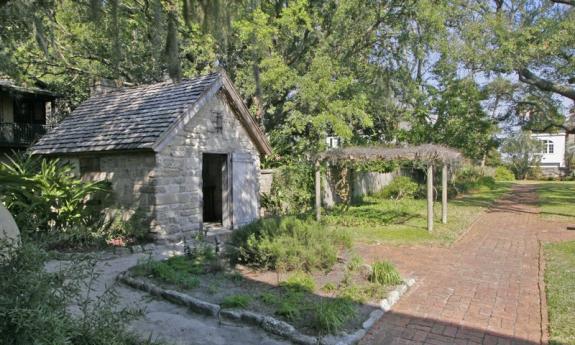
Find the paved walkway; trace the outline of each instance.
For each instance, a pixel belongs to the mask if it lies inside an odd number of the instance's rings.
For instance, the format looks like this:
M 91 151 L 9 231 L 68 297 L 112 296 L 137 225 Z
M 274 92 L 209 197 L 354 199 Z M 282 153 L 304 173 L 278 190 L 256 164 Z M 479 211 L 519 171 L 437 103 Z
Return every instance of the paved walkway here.
M 564 224 L 544 220 L 540 218 L 535 204 L 536 196 L 534 185 L 517 185 L 509 196 L 502 199 L 487 213 L 479 218 L 464 237 L 449 248 L 411 248 L 372 246 L 362 248 L 362 252 L 374 259 L 379 257 L 394 262 L 404 276 L 416 276 L 417 284 L 390 312 L 386 314 L 362 341 L 362 345 L 375 344 L 434 344 L 540 344 L 546 340 L 546 304 L 541 299 L 543 287 L 540 274 L 540 242 L 571 239 L 575 239 L 575 231 L 567 231 Z

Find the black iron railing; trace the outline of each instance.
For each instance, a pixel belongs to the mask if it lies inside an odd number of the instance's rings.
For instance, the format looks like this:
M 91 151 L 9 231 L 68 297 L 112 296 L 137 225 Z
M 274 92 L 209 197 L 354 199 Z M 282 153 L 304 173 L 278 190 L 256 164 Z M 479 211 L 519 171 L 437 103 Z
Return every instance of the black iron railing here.
M 5 145 L 14 145 L 19 146 L 31 144 L 41 136 L 47 132 L 48 126 L 43 124 L 23 123 L 0 123 L 0 144 Z

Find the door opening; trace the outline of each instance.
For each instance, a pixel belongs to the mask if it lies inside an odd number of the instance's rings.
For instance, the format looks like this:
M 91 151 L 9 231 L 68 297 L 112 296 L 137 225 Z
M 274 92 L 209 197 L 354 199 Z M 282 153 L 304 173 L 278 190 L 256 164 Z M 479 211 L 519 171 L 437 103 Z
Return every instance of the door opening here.
M 227 175 L 226 170 L 227 154 L 208 154 L 204 153 L 202 160 L 202 180 L 203 202 L 203 221 L 208 224 L 207 228 L 212 227 L 208 225 L 221 226 L 224 222 L 227 199 Z

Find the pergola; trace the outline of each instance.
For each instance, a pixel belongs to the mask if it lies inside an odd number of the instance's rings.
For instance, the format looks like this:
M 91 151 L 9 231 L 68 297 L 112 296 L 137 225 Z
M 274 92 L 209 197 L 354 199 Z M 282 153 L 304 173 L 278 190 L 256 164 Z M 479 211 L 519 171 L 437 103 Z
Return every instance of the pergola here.
M 330 150 L 322 153 L 317 156 L 315 178 L 315 197 L 316 219 L 319 221 L 321 217 L 321 175 L 320 166 L 322 162 L 357 161 L 390 161 L 399 160 L 420 162 L 427 166 L 427 225 L 428 231 L 433 231 L 433 170 L 434 166 L 442 166 L 442 223 L 447 223 L 447 193 L 448 167 L 462 159 L 462 154 L 458 151 L 445 146 L 432 144 L 425 144 L 425 145 L 402 147 L 379 147 L 375 146 L 367 147 L 349 147 L 341 149 Z

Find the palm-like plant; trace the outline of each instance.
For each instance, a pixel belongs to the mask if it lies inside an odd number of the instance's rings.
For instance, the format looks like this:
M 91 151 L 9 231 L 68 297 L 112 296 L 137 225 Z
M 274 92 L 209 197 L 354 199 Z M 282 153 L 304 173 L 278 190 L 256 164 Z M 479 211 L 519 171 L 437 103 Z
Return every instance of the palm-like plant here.
M 23 232 L 48 231 L 52 230 L 65 231 L 78 226 L 87 226 L 90 221 L 95 210 L 89 207 L 89 201 L 96 193 L 108 191 L 108 186 L 106 182 L 85 182 L 78 179 L 74 176 L 72 167 L 56 159 L 50 160 L 34 157 L 27 154 L 15 153 L 4 163 L 0 164 L 0 199 L 12 213 Z

